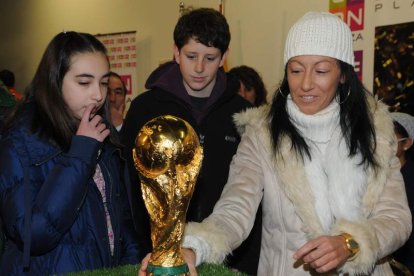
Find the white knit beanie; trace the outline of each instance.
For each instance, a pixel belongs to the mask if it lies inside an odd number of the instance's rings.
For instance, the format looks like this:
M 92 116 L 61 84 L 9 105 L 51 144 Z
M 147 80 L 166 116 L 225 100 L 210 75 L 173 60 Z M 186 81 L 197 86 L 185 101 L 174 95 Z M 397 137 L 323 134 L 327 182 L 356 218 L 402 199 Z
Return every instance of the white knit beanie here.
M 285 45 L 284 58 L 284 64 L 286 65 L 290 58 L 302 55 L 318 55 L 332 57 L 354 66 L 354 59 L 352 34 L 350 28 L 338 16 L 325 12 L 308 12 L 293 25 L 288 33 Z

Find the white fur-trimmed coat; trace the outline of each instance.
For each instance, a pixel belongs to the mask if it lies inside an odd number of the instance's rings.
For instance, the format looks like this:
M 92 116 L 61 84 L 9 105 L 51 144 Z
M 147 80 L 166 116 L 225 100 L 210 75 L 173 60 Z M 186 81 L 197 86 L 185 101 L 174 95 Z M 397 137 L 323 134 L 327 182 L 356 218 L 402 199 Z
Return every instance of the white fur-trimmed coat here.
M 273 154 L 271 138 L 266 119 L 269 106 L 250 109 L 235 115 L 235 122 L 243 136 L 237 152 L 232 162 L 228 181 L 219 200 L 216 205 L 213 214 L 201 223 L 188 223 L 183 245 L 192 248 L 196 251 L 198 261 L 211 262 L 220 262 L 247 237 L 253 224 L 257 208 L 263 197 L 263 210 L 262 243 L 258 275 L 312 275 L 313 273 L 293 259 L 294 252 L 309 240 L 324 234 L 315 210 L 315 200 L 301 160 L 291 148 L 289 140 L 285 139 L 282 144 L 283 161 Z M 386 106 L 369 98 L 370 108 L 373 115 L 376 132 L 377 145 L 375 156 L 380 166 L 379 173 L 374 173 L 373 169 L 368 169 L 367 174 L 368 178 L 361 204 L 364 218 L 356 222 L 337 220 L 328 234 L 335 235 L 345 232 L 351 234 L 360 245 L 360 253 L 337 271 L 348 275 L 392 275 L 389 265 L 381 259 L 393 252 L 405 242 L 411 231 L 411 216 L 407 203 L 399 162 L 395 155 L 397 146 L 392 121 L 388 114 Z M 341 164 L 337 164 L 337 171 L 341 172 Z

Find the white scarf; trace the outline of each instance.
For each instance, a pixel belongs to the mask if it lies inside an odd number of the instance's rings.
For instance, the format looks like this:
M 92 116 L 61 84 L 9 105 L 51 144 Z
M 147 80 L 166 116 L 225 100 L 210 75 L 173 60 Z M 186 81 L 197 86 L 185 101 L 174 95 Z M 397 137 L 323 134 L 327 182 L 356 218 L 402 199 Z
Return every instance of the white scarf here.
M 367 182 L 367 175 L 362 165 L 358 165 L 361 160 L 360 154 L 349 158 L 349 149 L 343 136 L 339 122 L 339 105 L 335 100 L 327 107 L 323 110 L 313 115 L 308 115 L 301 112 L 289 95 L 287 103 L 287 109 L 293 123 L 304 138 L 310 149 L 312 159 L 305 158 L 305 171 L 315 199 L 315 209 L 325 233 L 329 233 L 334 222 L 339 219 L 345 219 L 350 221 L 354 221 L 362 218 L 361 201 L 366 190 Z

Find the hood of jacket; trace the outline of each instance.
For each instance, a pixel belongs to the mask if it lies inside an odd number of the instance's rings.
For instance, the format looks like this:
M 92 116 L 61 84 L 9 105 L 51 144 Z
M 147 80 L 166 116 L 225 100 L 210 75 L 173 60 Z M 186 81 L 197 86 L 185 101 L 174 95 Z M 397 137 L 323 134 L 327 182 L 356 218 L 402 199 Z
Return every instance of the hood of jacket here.
M 223 68 L 219 68 L 217 72 L 215 84 L 208 100 L 202 110 L 195 106 L 185 87 L 179 65 L 174 61 L 170 61 L 161 65 L 152 72 L 148 78 L 145 85 L 146 89 L 160 89 L 172 94 L 192 107 L 192 111 L 195 119 L 199 122 L 210 109 L 218 100 L 223 98 L 223 94 L 230 94 L 226 92 L 227 78 Z

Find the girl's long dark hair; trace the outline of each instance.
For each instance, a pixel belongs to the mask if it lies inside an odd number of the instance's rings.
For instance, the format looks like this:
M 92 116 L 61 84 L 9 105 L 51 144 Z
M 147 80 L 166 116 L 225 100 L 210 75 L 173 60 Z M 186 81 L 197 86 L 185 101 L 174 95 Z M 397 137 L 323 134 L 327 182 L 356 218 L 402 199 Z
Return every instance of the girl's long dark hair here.
M 354 156 L 360 152 L 362 158 L 361 165 L 368 166 L 372 166 L 376 169 L 378 166 L 374 156 L 374 152 L 376 147 L 375 130 L 372 117 L 369 111 L 367 98 L 368 92 L 359 79 L 352 66 L 344 62 L 339 61 L 341 73 L 346 81 L 338 86 L 336 99 L 340 102 L 340 121 L 341 129 L 349 150 L 349 156 Z M 276 154 L 280 154 L 280 145 L 282 137 L 286 136 L 290 138 L 292 144 L 292 148 L 301 156 L 302 160 L 306 157 L 311 158 L 309 147 L 306 142 L 297 129 L 292 123 L 286 108 L 287 96 L 290 93 L 287 78 L 287 67 L 285 67 L 285 75 L 280 87 L 281 93 L 276 91 L 269 114 L 270 126 L 272 138 L 273 149 Z
M 22 102 L 11 120 L 10 125 L 16 122 L 24 113 L 29 112 L 32 114 L 30 122 L 30 129 L 33 133 L 38 132 L 42 137 L 64 149 L 69 148 L 72 137 L 78 128 L 79 122 L 72 114 L 63 98 L 62 91 L 63 78 L 70 69 L 71 59 L 74 55 L 82 53 L 92 53 L 96 52 L 104 54 L 106 57 L 107 52 L 105 47 L 97 38 L 90 34 L 74 32 L 62 32 L 55 36 L 48 45 L 43 55 L 33 79 L 25 91 L 26 96 L 24 101 Z M 104 107 L 97 113 L 102 116 L 106 122 L 110 122 L 107 100 Z

